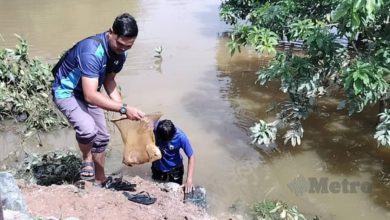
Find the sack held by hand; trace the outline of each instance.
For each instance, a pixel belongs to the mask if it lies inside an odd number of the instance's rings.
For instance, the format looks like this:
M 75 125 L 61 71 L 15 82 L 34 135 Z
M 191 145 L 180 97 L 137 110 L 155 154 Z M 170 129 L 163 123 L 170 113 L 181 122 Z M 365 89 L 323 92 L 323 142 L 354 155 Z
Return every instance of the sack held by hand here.
M 154 128 L 154 124 L 159 120 L 163 113 L 157 112 L 158 113 L 149 114 L 145 116 L 145 117 L 138 121 L 133 121 L 126 118 L 122 118 L 116 119 L 111 120 L 118 128 L 121 134 L 122 140 L 124 145 L 123 158 L 122 163 L 126 165 L 131 166 L 135 164 L 141 164 L 161 159 L 161 153 L 159 149 L 155 144 L 155 138 L 153 130 Z

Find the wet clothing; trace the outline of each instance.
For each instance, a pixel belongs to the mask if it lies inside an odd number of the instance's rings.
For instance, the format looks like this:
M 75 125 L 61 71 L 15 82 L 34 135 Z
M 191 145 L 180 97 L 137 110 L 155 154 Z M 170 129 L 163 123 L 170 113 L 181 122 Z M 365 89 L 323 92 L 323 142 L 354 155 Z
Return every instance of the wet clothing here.
M 158 170 L 152 166 L 152 178 L 155 180 L 165 182 L 173 182 L 177 183 L 181 185 L 183 182 L 184 168 L 183 164 L 182 166 L 177 167 L 168 172 L 162 172 L 159 170 Z
M 117 73 L 121 70 L 126 59 L 126 53 L 118 55 L 111 51 L 108 44 L 107 32 L 102 32 L 104 33 L 97 34 L 95 39 L 91 37 L 85 39 L 79 42 L 71 49 L 56 73 L 52 88 L 53 96 L 56 99 L 68 98 L 74 96 L 83 100 L 83 94 L 81 82 L 81 77 L 83 76 L 93 78 L 98 78 L 99 80 L 98 88 L 100 89 L 104 81 L 106 74 L 112 72 Z
M 67 52 L 66 56 L 56 72 L 54 72 L 54 80 L 52 88 L 53 99 L 58 108 L 66 117 L 75 130 L 77 141 L 82 144 L 92 144 L 92 153 L 102 153 L 106 148 L 109 141 L 109 134 L 106 125 L 106 121 L 103 110 L 96 106 L 88 104 L 85 100 L 82 89 L 81 77 L 98 78 L 98 89 L 99 91 L 105 79 L 107 73 L 117 73 L 121 70 L 126 59 L 126 53 L 118 55 L 111 51 L 108 44 L 108 32 L 104 32 L 80 41 Z
M 184 132 L 177 128 L 176 127 L 176 132 L 172 140 L 168 142 L 164 142 L 156 138 L 156 144 L 159 148 L 162 154 L 162 159 L 152 162 L 152 167 L 153 179 L 163 181 L 167 181 L 178 182 L 180 185 L 183 180 L 184 169 L 183 166 L 183 159 L 180 150 L 181 148 L 189 159 L 193 154 L 193 150 L 191 145 L 187 137 Z

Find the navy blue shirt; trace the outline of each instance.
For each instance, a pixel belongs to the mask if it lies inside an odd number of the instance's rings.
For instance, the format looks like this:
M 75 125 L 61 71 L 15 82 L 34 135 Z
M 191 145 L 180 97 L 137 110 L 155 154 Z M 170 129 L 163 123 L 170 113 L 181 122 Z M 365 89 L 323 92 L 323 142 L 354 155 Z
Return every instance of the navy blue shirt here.
M 152 166 L 158 170 L 164 172 L 168 172 L 177 167 L 183 165 L 183 159 L 179 149 L 183 149 L 184 153 L 190 158 L 193 154 L 193 150 L 191 145 L 186 135 L 180 129 L 176 128 L 176 132 L 174 136 L 171 141 L 167 142 L 163 142 L 157 139 L 156 140 L 156 144 L 159 148 L 162 154 L 162 159 L 152 162 Z
M 56 74 L 52 88 L 54 98 L 59 99 L 68 98 L 74 96 L 81 98 L 84 97 L 82 89 L 81 78 L 82 76 L 92 78 L 98 78 L 98 91 L 103 83 L 107 72 L 108 73 L 117 73 L 121 70 L 126 59 L 127 53 L 120 54 L 118 55 L 111 51 L 108 44 L 108 32 L 104 32 L 96 35 L 101 41 L 91 38 L 87 38 L 77 43 L 69 52 Z

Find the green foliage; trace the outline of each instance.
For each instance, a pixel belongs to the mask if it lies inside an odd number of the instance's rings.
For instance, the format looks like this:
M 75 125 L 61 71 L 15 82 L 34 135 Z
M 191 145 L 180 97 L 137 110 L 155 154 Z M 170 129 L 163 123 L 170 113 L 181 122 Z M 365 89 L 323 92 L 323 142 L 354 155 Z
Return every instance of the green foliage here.
M 380 122 L 376 129 L 377 130 L 374 137 L 378 140 L 380 144 L 385 145 L 390 142 L 390 110 L 386 109 L 384 112 L 379 114 L 380 118 Z
M 261 145 L 263 144 L 267 146 L 276 140 L 276 134 L 277 130 L 276 127 L 271 124 L 267 124 L 265 121 L 261 120 L 260 121 L 260 122 L 255 124 L 255 126 L 250 128 L 251 131 L 253 135 L 252 136 L 253 140 L 252 143 L 255 144 Z
M 53 78 L 50 65 L 37 59 L 29 59 L 28 54 L 28 45 L 26 41 L 17 35 L 20 43 L 16 46 L 15 50 L 5 49 L 0 49 L 0 120 L 13 119 L 25 123 L 28 130 L 34 129 L 48 131 L 51 127 L 62 126 L 67 124 L 64 118 L 56 110 L 51 99 L 51 86 Z
M 260 29 L 256 27 L 243 25 L 237 25 L 233 31 L 231 35 L 231 41 L 229 42 L 230 54 L 234 54 L 237 47 L 240 51 L 240 44 L 252 46 L 257 51 L 260 53 L 266 52 L 269 53 L 276 53 L 275 47 L 278 43 L 278 35 L 273 32 L 267 29 Z
M 29 182 L 47 186 L 54 184 L 60 185 L 66 183 L 73 183 L 79 180 L 79 172 L 81 165 L 81 159 L 79 155 L 69 151 L 66 152 L 58 151 L 56 152 L 50 152 L 42 155 L 32 154 L 26 154 L 26 156 L 15 172 L 15 176 L 18 178 L 24 179 Z
M 389 89 L 389 86 L 384 77 L 385 74 L 384 69 L 369 62 L 370 61 L 359 60 L 355 60 L 346 68 L 342 72 L 342 77 L 344 84 L 344 89 L 349 99 L 347 102 L 354 107 L 350 109 L 350 114 L 354 113 L 351 110 L 357 111 L 359 112 L 363 110 L 364 106 L 375 103 L 382 97 L 386 94 Z
M 278 201 L 263 201 L 256 203 L 253 207 L 253 219 L 262 220 L 306 220 L 305 216 L 299 212 L 298 208 L 294 206 L 295 207 L 288 207 L 285 203 Z M 318 217 L 314 218 L 318 220 Z
M 258 72 L 258 83 L 263 86 L 272 80 L 279 80 L 281 84 L 281 90 L 289 97 L 286 102 L 277 104 L 279 112 L 274 122 L 268 123 L 261 121 L 252 128 L 254 143 L 267 145 L 269 141 L 273 142 L 275 138 L 269 138 L 264 141 L 266 137 L 270 137 L 270 130 L 263 125 L 271 125 L 276 128 L 287 128 L 284 140 L 294 145 L 299 144 L 303 135 L 303 128 L 300 121 L 307 118 L 317 104 L 319 98 L 325 95 L 331 95 L 331 91 L 343 91 L 347 100 L 340 100 L 340 107 L 347 107 L 350 115 L 357 112 L 361 112 L 366 106 L 374 104 L 382 100 L 389 92 L 389 85 L 387 79 L 390 72 L 390 1 L 374 0 L 306 0 L 299 1 L 286 0 L 252 1 L 228 0 L 222 2 L 220 10 L 220 17 L 227 23 L 233 25 L 230 42 L 228 44 L 232 55 L 243 46 L 250 46 L 260 53 L 264 52 L 275 53 L 277 44 L 281 39 L 289 41 L 302 41 L 304 50 L 299 54 L 286 51 L 278 51 L 269 68 Z M 377 126 L 377 133 L 384 134 L 390 131 L 387 126 Z M 379 140 L 380 135 L 374 135 L 382 145 L 390 145 L 390 139 L 383 138 Z M 348 40 L 348 45 L 342 44 L 340 38 Z M 278 132 L 272 129 L 272 134 Z
M 383 0 L 344 0 L 339 3 L 337 7 L 332 13 L 332 19 L 334 22 L 338 22 L 339 34 L 343 35 L 348 34 L 352 39 L 360 33 L 367 35 L 375 34 L 377 28 L 373 26 L 384 24 L 389 10 L 386 11 L 386 7 L 388 10 L 389 2 L 387 1 L 385 6 Z M 372 36 L 365 36 L 370 37 Z

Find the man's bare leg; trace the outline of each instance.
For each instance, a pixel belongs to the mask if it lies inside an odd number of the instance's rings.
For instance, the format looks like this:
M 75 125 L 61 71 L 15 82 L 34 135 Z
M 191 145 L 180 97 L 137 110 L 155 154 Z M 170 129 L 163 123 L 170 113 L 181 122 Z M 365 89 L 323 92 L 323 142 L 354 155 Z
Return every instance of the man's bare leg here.
M 83 162 L 92 162 L 93 160 L 95 167 L 95 180 L 99 183 L 104 182 L 106 179 L 104 168 L 105 162 L 105 152 L 99 153 L 92 153 L 91 151 L 92 147 L 90 145 L 86 144 L 80 144 L 79 142 L 79 147 L 82 153 L 82 156 Z M 87 170 L 94 167 L 86 166 Z M 83 175 L 85 176 L 85 172 Z
M 105 163 L 105 152 L 100 152 L 102 153 L 93 153 L 92 156 L 93 160 L 95 164 L 95 180 L 100 183 L 105 181 L 107 179 L 105 175 L 104 167 Z
M 93 156 L 91 150 L 91 145 L 87 144 L 83 144 L 79 143 L 79 147 L 82 153 L 82 158 L 83 162 L 92 162 L 93 160 Z M 85 176 L 89 176 L 87 172 L 85 172 L 81 171 L 81 175 Z M 93 169 L 93 167 L 91 166 L 87 166 L 84 168 L 89 169 Z M 93 176 L 92 174 L 91 176 Z

